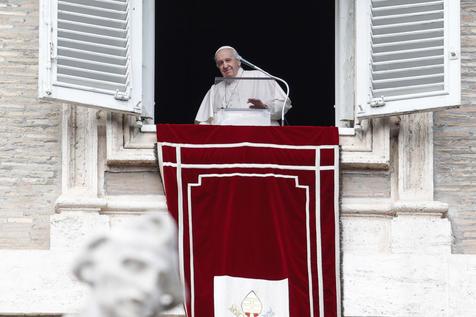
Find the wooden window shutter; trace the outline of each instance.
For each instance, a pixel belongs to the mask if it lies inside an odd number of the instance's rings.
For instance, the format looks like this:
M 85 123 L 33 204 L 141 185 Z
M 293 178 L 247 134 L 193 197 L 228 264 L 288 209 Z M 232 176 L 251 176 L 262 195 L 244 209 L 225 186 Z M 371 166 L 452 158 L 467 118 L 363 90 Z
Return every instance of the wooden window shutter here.
M 357 106 L 356 115 L 361 118 L 376 116 L 382 116 L 446 108 L 460 105 L 460 53 L 459 0 L 364 0 L 357 2 L 356 77 L 357 84 L 356 97 Z
M 43 0 L 41 4 L 40 27 L 40 78 L 39 93 L 40 97 L 71 102 L 128 113 L 141 113 L 142 87 L 142 13 L 141 0 Z

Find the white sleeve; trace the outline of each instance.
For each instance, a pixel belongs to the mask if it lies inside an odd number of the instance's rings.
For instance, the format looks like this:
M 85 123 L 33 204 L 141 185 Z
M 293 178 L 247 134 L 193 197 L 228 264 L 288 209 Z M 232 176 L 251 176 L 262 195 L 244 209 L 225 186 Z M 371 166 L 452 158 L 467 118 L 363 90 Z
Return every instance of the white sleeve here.
M 272 94 L 270 99 L 262 101 L 268 106 L 271 113 L 272 120 L 277 120 L 281 119 L 283 105 L 286 98 L 286 94 L 276 81 L 270 81 L 270 85 L 272 85 Z M 285 113 L 292 107 L 291 100 L 287 98 L 285 106 L 284 113 Z
M 195 123 L 201 123 L 210 122 L 210 120 L 213 116 L 213 109 L 214 89 L 213 85 L 208 91 L 201 103 L 200 107 L 198 111 L 195 119 Z

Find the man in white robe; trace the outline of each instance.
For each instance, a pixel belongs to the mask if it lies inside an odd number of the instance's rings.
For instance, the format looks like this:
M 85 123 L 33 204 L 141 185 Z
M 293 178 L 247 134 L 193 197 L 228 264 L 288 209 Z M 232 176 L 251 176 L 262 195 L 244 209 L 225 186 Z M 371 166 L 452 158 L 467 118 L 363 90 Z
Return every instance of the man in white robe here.
M 241 109 L 245 108 L 258 109 L 268 109 L 271 114 L 272 125 L 278 125 L 278 121 L 281 117 L 286 95 L 276 81 L 271 79 L 255 80 L 241 79 L 243 80 L 232 80 L 236 77 L 268 78 L 269 76 L 260 71 L 255 70 L 247 71 L 242 69 L 238 53 L 235 49 L 229 46 L 223 46 L 218 49 L 215 54 L 215 59 L 216 65 L 222 75 L 227 79 L 213 85 L 206 94 L 201 104 L 195 119 L 195 123 L 206 124 L 214 124 L 217 112 L 221 109 Z M 291 107 L 291 101 L 287 97 L 285 108 L 285 114 Z

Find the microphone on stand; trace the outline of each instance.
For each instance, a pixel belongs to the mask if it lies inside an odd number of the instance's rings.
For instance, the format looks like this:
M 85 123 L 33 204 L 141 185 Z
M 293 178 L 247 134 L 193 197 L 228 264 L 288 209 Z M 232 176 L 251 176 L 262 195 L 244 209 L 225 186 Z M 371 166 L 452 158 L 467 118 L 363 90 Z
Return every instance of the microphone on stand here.
M 242 62 L 248 66 L 253 68 L 276 80 L 278 80 L 282 82 L 286 87 L 286 96 L 283 104 L 281 116 L 281 124 L 283 127 L 284 123 L 284 114 L 286 103 L 289 98 L 289 91 L 290 91 L 288 83 L 285 80 L 271 74 L 267 72 L 240 56 L 238 56 L 238 59 Z

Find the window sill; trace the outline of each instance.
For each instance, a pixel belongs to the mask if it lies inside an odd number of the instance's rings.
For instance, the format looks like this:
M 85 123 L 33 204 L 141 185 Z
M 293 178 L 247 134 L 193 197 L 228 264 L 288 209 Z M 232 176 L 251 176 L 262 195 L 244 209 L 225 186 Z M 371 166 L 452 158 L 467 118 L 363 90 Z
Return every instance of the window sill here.
M 144 124 L 140 129 L 141 132 L 144 133 L 156 133 L 156 125 L 152 124 Z

